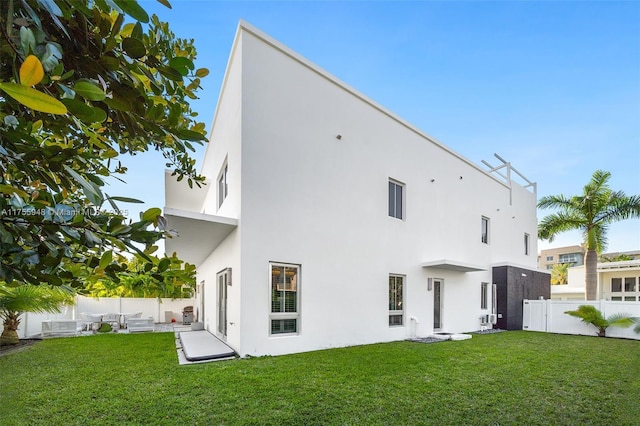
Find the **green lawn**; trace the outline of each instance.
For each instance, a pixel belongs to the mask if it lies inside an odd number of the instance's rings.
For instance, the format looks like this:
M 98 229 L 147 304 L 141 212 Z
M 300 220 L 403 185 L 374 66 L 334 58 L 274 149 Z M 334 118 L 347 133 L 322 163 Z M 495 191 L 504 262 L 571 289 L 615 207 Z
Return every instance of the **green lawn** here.
M 0 358 L 0 425 L 44 424 L 138 424 L 142 425 L 207 424 L 313 424 L 370 425 L 413 424 L 528 425 L 534 424 L 599 425 L 640 425 L 640 341 L 557 335 L 528 332 L 506 332 L 475 337 L 466 341 L 429 344 L 401 342 L 336 349 L 278 357 L 266 357 L 184 366 L 178 365 L 172 333 L 102 335 L 89 337 L 50 339 L 23 351 Z

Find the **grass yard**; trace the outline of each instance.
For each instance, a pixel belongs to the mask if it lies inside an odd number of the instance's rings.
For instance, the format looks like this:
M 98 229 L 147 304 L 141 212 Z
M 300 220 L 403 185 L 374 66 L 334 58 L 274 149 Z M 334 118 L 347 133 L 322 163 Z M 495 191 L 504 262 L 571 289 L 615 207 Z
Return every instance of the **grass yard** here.
M 178 366 L 172 333 L 123 334 L 47 340 L 23 351 L 0 358 L 0 423 L 4 425 L 45 424 L 151 425 L 286 424 L 360 424 L 373 425 L 414 424 L 525 425 L 539 424 L 594 425 L 640 425 L 640 341 L 623 340 L 526 332 L 506 332 L 475 337 L 466 341 L 428 344 L 400 342 L 336 349 L 285 356 L 256 358 L 185 366 Z

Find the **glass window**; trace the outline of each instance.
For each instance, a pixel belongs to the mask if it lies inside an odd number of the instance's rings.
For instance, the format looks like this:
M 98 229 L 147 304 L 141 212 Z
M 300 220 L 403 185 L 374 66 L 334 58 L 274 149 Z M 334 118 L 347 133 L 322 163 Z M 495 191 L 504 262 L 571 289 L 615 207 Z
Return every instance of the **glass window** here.
M 622 279 L 620 278 L 612 278 L 611 281 L 611 292 L 622 292 Z
M 218 181 L 218 207 L 220 207 L 228 194 L 227 173 L 228 175 L 228 165 L 225 164 Z
M 555 257 L 551 256 L 547 256 L 546 259 L 548 261 L 553 261 L 553 258 Z
M 487 295 L 488 283 L 481 283 L 481 309 L 487 309 L 487 304 L 488 300 Z
M 634 296 L 625 296 L 624 299 L 624 301 L 636 301 L 636 297 Z
M 625 285 L 625 292 L 635 292 L 636 290 L 636 284 L 635 277 L 627 277 L 624 279 Z
M 404 316 L 403 307 L 403 292 L 404 276 L 390 275 L 389 278 L 389 326 L 399 326 L 403 325 L 403 314 Z
M 404 219 L 403 210 L 403 201 L 404 185 L 398 182 L 390 180 L 389 183 L 389 216 L 400 219 Z
M 489 218 L 483 216 L 481 219 L 481 242 L 487 244 L 488 244 L 489 223 Z
M 296 265 L 280 264 L 271 264 L 271 312 L 270 316 L 271 334 L 292 334 L 299 333 L 299 322 L 300 312 L 299 305 L 300 295 L 299 288 L 300 266 Z
M 524 253 L 525 255 L 529 255 L 530 253 L 530 238 L 529 234 L 525 233 L 524 236 Z

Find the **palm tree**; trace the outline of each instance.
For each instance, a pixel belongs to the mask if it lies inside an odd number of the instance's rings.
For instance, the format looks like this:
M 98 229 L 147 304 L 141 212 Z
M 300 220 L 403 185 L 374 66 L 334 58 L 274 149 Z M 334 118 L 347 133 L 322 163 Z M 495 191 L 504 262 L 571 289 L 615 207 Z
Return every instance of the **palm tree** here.
M 19 338 L 17 331 L 20 321 L 21 314 L 25 312 L 44 313 L 52 313 L 59 312 L 60 308 L 66 305 L 73 304 L 74 300 L 74 291 L 66 287 L 53 287 L 46 285 L 38 285 L 24 284 L 13 287 L 9 287 L 5 282 L 0 282 L 0 316 L 3 320 L 4 329 L 0 338 L 0 344 L 5 345 L 10 345 L 19 343 Z
M 606 318 L 604 318 L 601 312 L 593 306 L 589 305 L 580 305 L 576 311 L 567 311 L 564 313 L 581 319 L 583 322 L 594 325 L 598 330 L 597 335 L 600 337 L 606 337 L 606 329 L 609 327 L 616 327 L 627 328 L 638 322 L 638 318 L 632 316 L 627 314 L 614 314 Z
M 627 196 L 623 191 L 612 191 L 607 184 L 611 174 L 605 171 L 596 170 L 589 183 L 585 186 L 581 195 L 567 197 L 563 195 L 547 196 L 541 198 L 538 203 L 540 209 L 555 208 L 560 210 L 543 218 L 539 225 L 538 233 L 540 238 L 551 242 L 557 234 L 571 230 L 579 230 L 583 231 L 586 250 L 585 262 L 586 274 L 586 300 L 595 300 L 597 296 L 597 254 L 605 248 L 607 242 L 606 235 L 610 224 L 621 220 L 640 217 L 640 195 Z
M 552 266 L 551 273 L 551 285 L 563 285 L 568 284 L 568 270 L 572 265 L 569 263 L 562 263 L 560 264 L 556 264 Z

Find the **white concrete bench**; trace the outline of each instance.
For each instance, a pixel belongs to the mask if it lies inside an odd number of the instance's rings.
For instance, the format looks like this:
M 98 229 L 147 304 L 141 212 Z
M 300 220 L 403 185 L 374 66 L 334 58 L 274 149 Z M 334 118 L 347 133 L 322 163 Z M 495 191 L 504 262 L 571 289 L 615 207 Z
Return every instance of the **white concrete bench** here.
M 148 331 L 154 331 L 154 322 L 153 318 L 128 318 L 127 321 L 127 327 L 129 332 Z
M 42 320 L 42 327 L 41 336 L 56 334 L 71 334 L 76 335 L 81 331 L 81 327 L 77 320 L 60 319 L 56 320 Z

